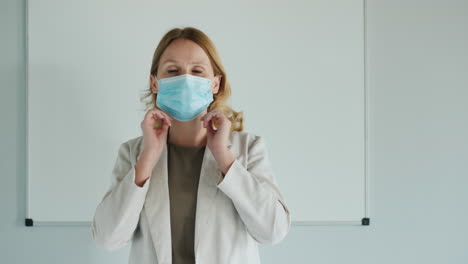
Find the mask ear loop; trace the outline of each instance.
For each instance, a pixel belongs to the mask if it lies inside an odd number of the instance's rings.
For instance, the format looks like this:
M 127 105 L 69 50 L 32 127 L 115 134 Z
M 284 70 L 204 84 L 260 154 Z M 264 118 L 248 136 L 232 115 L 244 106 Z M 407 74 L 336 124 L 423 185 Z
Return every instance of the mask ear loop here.
M 160 84 L 159 83 L 159 79 L 155 76 L 153 77 L 156 79 L 156 83 Z M 156 94 L 156 92 L 153 93 Z
M 169 134 L 170 130 L 169 132 L 171 126 L 168 127 L 167 136 L 166 145 L 170 144 L 169 143 L 169 138 L 170 132 Z

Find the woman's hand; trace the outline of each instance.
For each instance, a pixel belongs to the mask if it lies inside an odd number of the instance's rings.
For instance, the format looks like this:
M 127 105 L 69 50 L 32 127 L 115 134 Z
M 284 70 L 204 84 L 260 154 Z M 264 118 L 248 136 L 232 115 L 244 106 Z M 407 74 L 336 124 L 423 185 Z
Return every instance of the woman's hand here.
M 157 109 L 150 109 L 146 114 L 141 124 L 141 128 L 143 133 L 144 151 L 150 152 L 157 155 L 159 157 L 167 140 L 168 127 L 172 125 L 171 122 L 172 118 L 166 114 L 162 111 Z
M 203 123 L 203 127 L 208 128 L 207 135 L 207 146 L 212 150 L 217 150 L 226 149 L 231 128 L 231 121 L 221 112 L 217 110 L 212 110 L 204 115 L 201 119 Z M 213 123 L 217 129 L 215 130 L 213 127 Z
M 232 164 L 235 160 L 235 158 L 231 151 L 227 147 L 227 146 L 231 128 L 231 121 L 222 113 L 216 110 L 212 110 L 206 114 L 201 118 L 204 127 L 208 128 L 207 135 L 207 145 L 210 149 L 222 173 L 223 179 Z M 213 128 L 213 124 L 215 124 L 216 130 Z
M 159 159 L 167 139 L 168 128 L 171 124 L 171 118 L 160 110 L 156 109 L 151 109 L 146 114 L 141 124 L 141 128 L 143 133 L 143 151 L 135 166 L 135 184 L 141 188 L 151 176 L 154 167 Z

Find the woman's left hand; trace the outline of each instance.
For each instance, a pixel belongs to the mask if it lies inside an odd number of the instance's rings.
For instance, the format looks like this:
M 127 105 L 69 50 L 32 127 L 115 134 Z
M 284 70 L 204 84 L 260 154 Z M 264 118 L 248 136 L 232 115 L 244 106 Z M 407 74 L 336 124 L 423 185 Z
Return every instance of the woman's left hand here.
M 207 145 L 211 150 L 215 152 L 220 151 L 227 149 L 228 140 L 231 128 L 231 121 L 221 112 L 217 110 L 212 110 L 204 115 L 201 119 L 203 123 L 203 127 L 208 128 L 207 135 Z M 215 130 L 213 127 L 213 121 L 217 129 Z
M 208 129 L 207 134 L 207 145 L 210 149 L 214 156 L 222 173 L 222 177 L 220 180 L 224 179 L 224 177 L 232 164 L 235 160 L 233 153 L 229 150 L 227 146 L 229 138 L 231 126 L 231 121 L 222 113 L 216 110 L 212 110 L 206 114 L 201 118 L 204 127 Z M 213 127 L 213 123 L 216 124 L 216 131 Z M 221 183 L 219 181 L 217 184 Z

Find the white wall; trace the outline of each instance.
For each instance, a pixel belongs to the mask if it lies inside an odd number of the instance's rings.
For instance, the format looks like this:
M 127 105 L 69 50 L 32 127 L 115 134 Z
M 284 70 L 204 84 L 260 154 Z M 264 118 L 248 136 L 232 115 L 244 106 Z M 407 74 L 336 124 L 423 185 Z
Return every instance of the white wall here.
M 468 1 L 372 1 L 368 0 L 368 20 L 370 116 L 370 226 L 340 227 L 307 227 L 295 226 L 284 242 L 274 247 L 262 246 L 261 252 L 264 263 L 327 263 L 333 264 L 442 263 L 459 264 L 468 263 L 468 190 L 468 77 L 462 75 L 468 73 Z M 3 0 L 0 5 L 0 26 L 1 30 L 0 53 L 0 154 L 1 183 L 0 188 L 0 263 L 126 263 L 127 251 L 108 253 L 95 248 L 88 227 L 25 227 L 25 109 L 26 102 L 25 63 L 25 1 Z

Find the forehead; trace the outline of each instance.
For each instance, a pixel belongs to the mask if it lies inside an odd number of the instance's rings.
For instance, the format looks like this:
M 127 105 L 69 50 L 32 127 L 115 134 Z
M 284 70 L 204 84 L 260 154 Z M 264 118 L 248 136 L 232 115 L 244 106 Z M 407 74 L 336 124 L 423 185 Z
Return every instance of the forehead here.
M 199 45 L 194 42 L 190 40 L 182 39 L 177 39 L 172 41 L 162 54 L 160 63 L 161 65 L 167 62 L 192 63 L 209 64 L 209 59 L 207 55 L 203 49 Z

